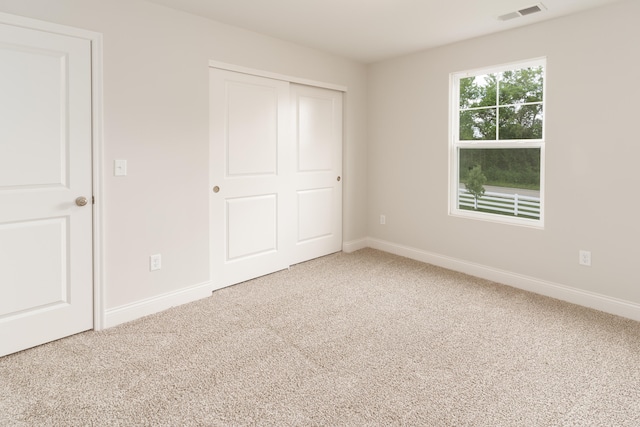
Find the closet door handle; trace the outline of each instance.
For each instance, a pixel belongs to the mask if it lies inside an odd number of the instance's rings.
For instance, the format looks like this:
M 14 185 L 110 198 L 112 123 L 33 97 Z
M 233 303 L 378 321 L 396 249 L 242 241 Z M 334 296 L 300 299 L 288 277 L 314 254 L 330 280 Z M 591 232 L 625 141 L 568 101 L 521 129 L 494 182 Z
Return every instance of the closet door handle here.
M 220 187 L 218 186 L 214 186 L 213 188 L 213 192 L 216 193 L 218 193 L 220 191 Z

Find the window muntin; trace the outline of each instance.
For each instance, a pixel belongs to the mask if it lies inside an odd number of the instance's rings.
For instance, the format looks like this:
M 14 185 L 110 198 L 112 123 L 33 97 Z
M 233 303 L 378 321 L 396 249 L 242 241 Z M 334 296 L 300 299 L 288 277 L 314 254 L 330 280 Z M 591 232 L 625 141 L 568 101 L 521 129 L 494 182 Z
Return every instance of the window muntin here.
M 451 214 L 535 226 L 543 226 L 544 116 L 545 60 L 536 60 L 468 72 L 452 74 L 451 188 Z

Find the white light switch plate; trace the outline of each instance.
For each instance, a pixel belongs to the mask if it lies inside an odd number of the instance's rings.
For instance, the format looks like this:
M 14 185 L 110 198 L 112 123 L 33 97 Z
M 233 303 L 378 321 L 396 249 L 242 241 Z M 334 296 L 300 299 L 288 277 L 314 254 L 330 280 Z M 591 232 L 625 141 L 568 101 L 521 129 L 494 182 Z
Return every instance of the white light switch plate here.
M 114 176 L 126 176 L 127 174 L 127 161 L 125 160 L 114 160 Z

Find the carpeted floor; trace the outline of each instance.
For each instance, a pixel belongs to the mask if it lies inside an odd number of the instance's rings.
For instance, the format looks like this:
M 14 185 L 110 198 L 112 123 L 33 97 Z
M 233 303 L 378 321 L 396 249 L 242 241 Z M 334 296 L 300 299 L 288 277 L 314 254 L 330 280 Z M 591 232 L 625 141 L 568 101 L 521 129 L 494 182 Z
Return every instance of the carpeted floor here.
M 100 332 L 87 332 L 0 359 L 0 426 L 250 426 L 640 426 L 640 323 L 558 301 L 370 249 L 350 254 L 335 254 L 295 266 L 284 271 L 215 292 L 212 297 Z

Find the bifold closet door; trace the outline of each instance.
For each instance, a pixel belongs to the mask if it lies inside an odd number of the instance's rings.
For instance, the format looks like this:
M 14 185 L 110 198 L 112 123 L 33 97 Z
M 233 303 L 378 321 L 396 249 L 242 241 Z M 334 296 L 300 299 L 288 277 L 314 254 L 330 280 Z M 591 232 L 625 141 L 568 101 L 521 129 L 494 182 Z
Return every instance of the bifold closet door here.
M 210 158 L 211 276 L 214 290 L 286 268 L 291 265 L 341 250 L 342 207 L 341 176 L 342 152 L 342 92 L 293 84 L 280 80 L 210 68 Z
M 289 108 L 289 83 L 271 79 L 211 68 L 210 73 L 210 164 L 211 270 L 213 290 L 290 267 L 291 239 L 287 232 L 291 228 L 293 208 L 289 177 L 290 146 L 288 112 Z

